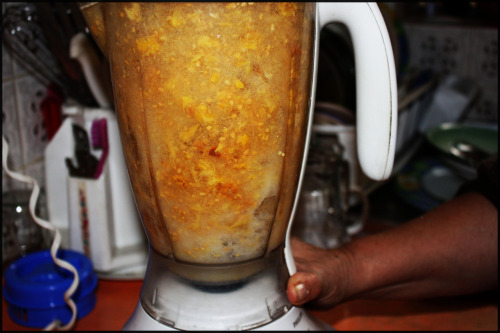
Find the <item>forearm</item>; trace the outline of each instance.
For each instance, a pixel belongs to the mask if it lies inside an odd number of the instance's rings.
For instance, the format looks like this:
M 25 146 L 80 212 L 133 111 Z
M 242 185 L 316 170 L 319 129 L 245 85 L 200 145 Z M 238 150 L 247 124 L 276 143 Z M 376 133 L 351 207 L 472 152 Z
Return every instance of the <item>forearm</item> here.
M 496 208 L 484 197 L 475 193 L 470 193 L 457 198 L 418 218 L 386 232 L 361 238 L 345 246 L 342 250 L 348 260 L 349 279 L 346 291 L 346 299 L 361 297 L 372 298 L 419 298 L 456 295 L 476 292 L 497 287 L 498 257 L 498 214 Z

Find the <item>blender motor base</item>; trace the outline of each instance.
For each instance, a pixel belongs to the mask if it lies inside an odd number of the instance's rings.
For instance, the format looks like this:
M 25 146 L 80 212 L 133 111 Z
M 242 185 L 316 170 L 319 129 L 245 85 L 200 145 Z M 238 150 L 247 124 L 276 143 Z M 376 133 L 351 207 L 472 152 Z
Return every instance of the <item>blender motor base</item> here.
M 259 330 L 298 330 L 302 331 L 309 330 L 327 330 L 331 331 L 335 330 L 331 326 L 320 320 L 308 314 L 304 309 L 296 307 L 292 307 L 286 314 L 274 321 L 261 326 L 248 329 Z M 178 330 L 173 327 L 161 324 L 161 323 L 155 320 L 149 315 L 148 315 L 139 302 L 134 313 L 122 329 L 126 331 L 138 330 L 142 331 L 147 330 Z M 203 326 L 199 328 L 203 331 Z

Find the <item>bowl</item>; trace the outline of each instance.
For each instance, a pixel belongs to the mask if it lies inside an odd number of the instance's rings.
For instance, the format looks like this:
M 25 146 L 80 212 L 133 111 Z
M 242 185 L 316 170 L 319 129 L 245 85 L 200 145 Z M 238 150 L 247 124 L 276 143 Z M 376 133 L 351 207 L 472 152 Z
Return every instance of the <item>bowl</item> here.
M 492 156 L 498 153 L 498 131 L 495 129 L 463 124 L 449 123 L 445 123 L 427 130 L 425 134 L 427 140 L 433 147 L 439 151 L 443 160 L 461 176 L 467 179 L 473 179 L 476 175 L 475 163 L 471 163 L 470 159 L 466 158 L 466 156 L 452 153 L 453 149 L 455 149 L 458 143 L 465 142 L 484 152 L 486 156 Z

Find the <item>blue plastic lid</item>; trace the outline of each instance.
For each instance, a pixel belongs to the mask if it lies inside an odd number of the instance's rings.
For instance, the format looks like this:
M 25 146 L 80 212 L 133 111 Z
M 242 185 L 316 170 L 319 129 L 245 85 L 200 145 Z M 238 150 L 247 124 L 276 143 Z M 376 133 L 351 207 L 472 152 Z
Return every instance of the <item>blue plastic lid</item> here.
M 42 327 L 49 324 L 54 319 L 60 319 L 63 323 L 71 318 L 71 310 L 64 300 L 64 294 L 73 282 L 73 273 L 56 265 L 51 257 L 49 249 L 30 254 L 17 260 L 11 264 L 5 272 L 4 298 L 9 304 L 9 313 L 14 321 L 27 326 Z M 92 262 L 83 254 L 70 250 L 60 249 L 57 253 L 57 257 L 72 264 L 76 269 L 79 275 L 79 285 L 72 297 L 77 306 L 79 318 L 89 313 L 95 305 L 95 289 L 97 285 L 97 276 L 93 270 Z M 29 315 L 22 318 L 13 317 L 14 310 L 20 309 Z

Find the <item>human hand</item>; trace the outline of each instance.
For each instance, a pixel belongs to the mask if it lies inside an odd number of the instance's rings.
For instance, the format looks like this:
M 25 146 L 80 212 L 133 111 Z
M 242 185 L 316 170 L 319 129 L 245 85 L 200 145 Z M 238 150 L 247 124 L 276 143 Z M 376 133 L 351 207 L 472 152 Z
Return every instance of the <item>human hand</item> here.
M 342 249 L 322 249 L 306 243 L 296 238 L 292 237 L 291 242 L 292 251 L 296 266 L 297 272 L 290 277 L 287 286 L 287 297 L 292 304 L 297 306 L 307 304 L 308 307 L 319 309 L 323 309 L 330 308 L 336 304 L 344 300 L 347 295 L 347 290 L 349 283 L 348 271 L 349 265 L 349 255 Z

